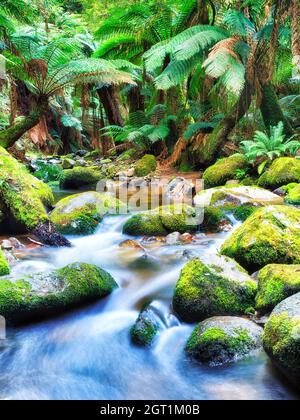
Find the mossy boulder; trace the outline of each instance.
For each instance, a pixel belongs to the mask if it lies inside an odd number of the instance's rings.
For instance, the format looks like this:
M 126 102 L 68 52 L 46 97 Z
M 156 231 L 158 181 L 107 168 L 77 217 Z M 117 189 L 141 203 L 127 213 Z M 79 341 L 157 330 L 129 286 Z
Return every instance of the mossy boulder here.
M 283 198 L 267 190 L 258 187 L 250 186 L 227 186 L 223 187 L 212 188 L 201 192 L 194 199 L 196 205 L 199 206 L 205 207 L 209 206 L 234 208 L 239 206 L 250 205 L 257 207 L 268 205 L 277 205 L 283 203 Z
M 32 320 L 57 314 L 75 306 L 93 301 L 110 294 L 117 286 L 116 282 L 108 273 L 94 265 L 75 263 L 69 265 L 64 268 L 48 273 L 33 274 L 17 280 L 4 279 L 0 280 L 0 315 L 4 317 L 7 321 L 14 323 L 23 323 Z
M 262 174 L 258 181 L 258 185 L 264 188 L 272 189 L 276 189 L 282 186 L 286 185 L 290 183 L 300 183 L 300 160 L 295 158 L 285 157 L 275 159 L 268 170 Z
M 252 272 L 256 271 L 269 264 L 277 263 L 280 264 L 300 264 L 300 210 L 287 206 L 269 206 L 258 210 L 251 216 L 226 240 L 221 249 L 222 254 L 235 259 L 244 267 Z
M 300 292 L 300 265 L 287 265 L 273 264 L 265 267 L 258 273 L 258 293 L 256 297 L 256 308 L 260 314 L 265 314 L 272 311 L 276 305 L 293 294 Z
M 288 192 L 285 198 L 285 202 L 289 204 L 296 205 L 300 205 L 300 184 L 293 185 L 292 183 L 293 187 L 288 189 Z
M 233 317 L 213 317 L 202 322 L 195 328 L 186 345 L 186 353 L 202 363 L 212 366 L 221 365 L 239 360 L 249 356 L 251 352 L 262 349 L 262 341 L 263 329 L 251 321 L 243 318 Z
M 145 309 L 141 311 L 135 323 L 130 331 L 132 341 L 136 344 L 142 346 L 147 346 L 151 345 L 161 326 L 161 321 L 154 308 L 150 303 Z
M 6 258 L 3 252 L 0 249 L 0 276 L 4 276 L 9 274 L 10 272 L 10 268 Z
M 211 206 L 204 208 L 204 216 L 203 221 L 200 227 L 201 230 L 211 232 L 219 232 L 223 230 L 232 227 L 230 220 L 226 213 L 223 209 Z
M 106 214 L 109 213 L 115 214 L 126 213 L 127 210 L 126 205 L 119 200 L 111 196 L 91 191 L 67 197 L 58 202 L 50 216 L 50 219 L 54 224 L 59 232 L 72 235 L 83 234 L 90 234 L 94 233 L 98 225 Z
M 188 262 L 183 269 L 176 285 L 173 300 L 173 308 L 182 320 L 189 322 L 201 321 L 209 317 L 217 315 L 238 315 L 253 312 L 254 301 L 257 290 L 257 283 L 232 259 L 220 256 L 209 255 L 206 262 L 199 259 L 194 259 Z
M 15 159 L 4 149 L 0 147 L 0 191 L 1 201 L 6 210 L 8 218 L 11 218 L 25 230 L 31 231 L 40 224 L 49 220 L 45 206 L 50 207 L 54 202 L 54 198 L 50 187 L 27 172 L 26 168 Z
M 135 166 L 135 172 L 136 176 L 141 177 L 147 176 L 148 175 L 156 170 L 157 166 L 157 162 L 155 156 L 151 155 L 144 155 L 137 163 Z
M 206 169 L 203 175 L 203 178 L 205 189 L 207 189 L 219 186 L 225 185 L 227 181 L 232 179 L 236 179 L 238 170 L 245 170 L 249 168 L 249 164 L 245 157 L 237 155 L 222 159 L 218 161 L 213 165 Z
M 193 231 L 197 230 L 197 215 L 195 209 L 187 205 L 171 205 L 169 206 L 163 206 L 151 211 L 134 215 L 124 224 L 123 233 L 134 236 L 164 236 L 170 233 L 175 232 L 184 233 L 188 231 Z
M 289 381 L 291 381 L 300 388 L 300 293 L 298 293 L 288 298 L 275 307 L 268 321 L 265 326 L 263 341 L 264 348 L 275 364 L 279 368 Z
M 96 185 L 100 180 L 102 176 L 100 169 L 96 167 L 76 167 L 72 169 L 64 170 L 61 176 L 60 181 L 60 188 L 65 189 L 78 189 L 83 187 Z

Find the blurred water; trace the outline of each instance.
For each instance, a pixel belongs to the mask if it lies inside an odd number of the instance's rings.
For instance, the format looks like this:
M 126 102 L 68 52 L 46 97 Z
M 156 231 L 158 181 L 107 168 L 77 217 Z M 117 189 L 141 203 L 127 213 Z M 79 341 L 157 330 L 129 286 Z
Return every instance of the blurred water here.
M 47 271 L 77 261 L 97 264 L 111 273 L 121 287 L 106 299 L 52 320 L 18 329 L 8 331 L 8 338 L 0 352 L 0 398 L 5 399 L 236 399 L 296 399 L 297 395 L 277 376 L 264 353 L 223 368 L 206 368 L 187 359 L 183 351 L 185 343 L 194 326 L 181 324 L 171 312 L 170 306 L 173 290 L 181 269 L 187 260 L 186 253 L 209 256 L 216 253 L 221 244 L 229 233 L 203 236 L 196 245 L 168 246 L 148 245 L 146 261 L 143 251 L 120 248 L 119 243 L 128 238 L 121 233 L 126 216 L 119 217 L 111 216 L 104 220 L 95 235 L 72 239 L 73 249 L 43 249 L 41 257 L 22 261 L 13 269 L 13 275 L 17 277 L 29 272 Z M 164 327 L 152 348 L 139 348 L 132 345 L 129 336 L 129 329 L 134 322 L 142 305 L 148 298 L 155 299 L 154 305 L 161 315 Z

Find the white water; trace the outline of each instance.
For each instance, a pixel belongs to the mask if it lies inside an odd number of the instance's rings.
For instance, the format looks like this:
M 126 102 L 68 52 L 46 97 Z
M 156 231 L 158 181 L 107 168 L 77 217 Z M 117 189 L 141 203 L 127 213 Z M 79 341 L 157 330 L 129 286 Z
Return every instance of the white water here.
M 13 269 L 13 275 L 17 277 L 25 273 L 50 270 L 77 261 L 97 264 L 111 273 L 121 287 L 106 299 L 55 319 L 8 332 L 8 338 L 0 352 L 0 398 L 9 399 L 288 399 L 297 398 L 282 380 L 277 377 L 264 353 L 223 368 L 206 368 L 188 360 L 183 351 L 185 343 L 194 326 L 181 324 L 171 311 L 171 302 L 173 290 L 181 269 L 187 260 L 183 253 L 188 251 L 195 255 L 207 255 L 216 253 L 227 234 L 205 236 L 197 245 L 146 247 L 150 262 L 145 261 L 142 250 L 124 250 L 118 246 L 126 237 L 121 233 L 125 217 L 107 217 L 96 234 L 88 237 L 72 238 L 73 248 L 56 250 L 45 249 L 41 258 L 21 262 Z M 143 303 L 150 298 L 161 316 L 163 328 L 152 348 L 137 348 L 130 343 L 129 329 L 134 322 Z

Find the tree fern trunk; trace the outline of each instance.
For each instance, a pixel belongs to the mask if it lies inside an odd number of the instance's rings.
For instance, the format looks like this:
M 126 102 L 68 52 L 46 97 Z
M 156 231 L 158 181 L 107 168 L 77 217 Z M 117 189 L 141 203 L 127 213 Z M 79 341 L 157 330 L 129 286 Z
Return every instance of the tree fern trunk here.
M 285 131 L 287 135 L 292 135 L 293 133 L 292 127 L 284 115 L 278 101 L 277 95 L 273 86 L 271 82 L 267 82 L 261 86 L 262 99 L 261 103 L 260 108 L 265 125 L 268 130 L 269 130 L 271 126 L 275 126 L 281 121 L 283 122 L 285 127 Z
M 195 162 L 198 166 L 205 167 L 209 165 L 219 153 L 224 145 L 227 141 L 230 134 L 237 124 L 246 113 L 248 110 L 251 104 L 253 92 L 251 84 L 247 81 L 242 92 L 239 100 L 234 110 L 231 115 L 224 118 L 211 133 L 206 141 L 200 146 L 196 152 Z
M 115 91 L 115 87 L 111 85 L 109 86 L 103 86 L 97 90 L 99 97 L 105 111 L 108 121 L 110 125 L 114 125 L 123 126 L 124 122 L 121 113 L 121 108 L 120 104 L 119 99 Z
M 292 7 L 292 44 L 293 66 L 293 77 L 300 77 L 300 4 L 299 0 L 293 0 Z

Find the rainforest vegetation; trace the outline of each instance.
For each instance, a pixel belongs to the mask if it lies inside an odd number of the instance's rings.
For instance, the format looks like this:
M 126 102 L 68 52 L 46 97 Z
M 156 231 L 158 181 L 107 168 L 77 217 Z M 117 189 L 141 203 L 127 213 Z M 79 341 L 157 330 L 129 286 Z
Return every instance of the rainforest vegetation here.
M 0 379 L 0 398 L 75 398 L 210 399 L 230 396 L 262 399 L 299 398 L 300 380 L 300 1 L 294 0 L 0 0 L 0 315 L 8 327 L 8 339 L 2 341 L 0 321 Z M 156 190 L 157 204 L 152 203 L 148 192 L 161 177 L 167 180 L 164 191 Z M 130 196 L 143 190 L 138 201 L 147 205 L 138 211 L 131 207 Z M 226 366 L 223 379 L 229 391 L 222 391 L 215 366 Z M 157 368 L 158 389 L 149 389 L 147 381 Z M 86 390 L 74 385 L 78 377 L 90 385 Z M 27 370 L 16 382 L 15 377 L 25 362 Z M 80 330 L 81 344 L 69 331 Z M 270 368 L 269 359 L 282 374 L 282 378 Z M 89 348 L 89 359 L 83 361 L 79 356 Z M 69 361 L 62 364 L 61 354 L 70 354 Z M 198 383 L 195 396 L 186 390 Z M 45 353 L 49 358 L 50 371 L 43 361 Z M 36 372 L 36 383 L 31 379 L 31 370 Z M 168 387 L 176 379 L 179 387 Z M 171 199 L 166 206 L 161 196 Z M 246 393 L 245 382 L 253 390 Z M 152 355 L 145 362 L 145 351 Z M 122 380 L 110 378 L 118 374 Z

